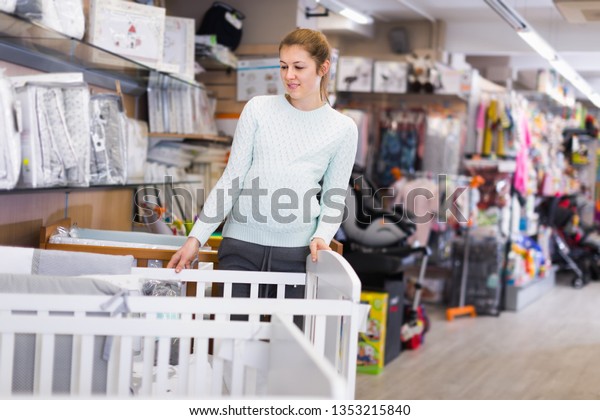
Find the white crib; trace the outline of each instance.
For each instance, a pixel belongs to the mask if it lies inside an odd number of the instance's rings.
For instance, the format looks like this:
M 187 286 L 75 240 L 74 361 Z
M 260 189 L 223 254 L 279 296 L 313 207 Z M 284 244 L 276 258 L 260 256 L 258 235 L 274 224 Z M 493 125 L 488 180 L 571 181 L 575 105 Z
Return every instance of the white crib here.
M 104 296 L 0 294 L 0 397 L 51 397 L 56 395 L 54 383 L 57 375 L 54 368 L 57 339 L 71 338 L 68 394 L 72 397 L 88 398 L 93 397 L 126 398 L 130 397 L 179 398 L 309 398 L 348 399 L 354 397 L 357 336 L 365 311 L 360 302 L 360 282 L 349 264 L 335 252 L 320 251 L 318 264 L 307 259 L 307 274 L 185 270 L 176 275 L 173 270 L 140 268 L 134 269 L 131 276 L 119 276 L 118 280 L 155 279 L 197 283 L 197 297 L 178 297 L 120 296 L 108 299 Z M 35 333 L 35 350 L 32 391 L 24 394 L 15 392 L 13 384 L 16 337 Z M 103 340 L 102 349 L 107 357 L 105 386 L 99 391 L 94 389 L 93 381 L 97 378 L 98 340 Z M 306 285 L 306 299 L 282 299 L 286 285 Z M 231 298 L 232 283 L 250 283 L 251 298 Z M 277 289 L 277 299 L 258 298 L 259 284 L 274 284 Z M 223 297 L 209 297 L 204 292 L 214 283 L 223 283 Z M 304 334 L 291 322 L 294 315 L 305 316 Z M 230 321 L 230 314 L 248 315 L 248 321 Z M 270 316 L 270 322 L 264 320 L 265 315 Z

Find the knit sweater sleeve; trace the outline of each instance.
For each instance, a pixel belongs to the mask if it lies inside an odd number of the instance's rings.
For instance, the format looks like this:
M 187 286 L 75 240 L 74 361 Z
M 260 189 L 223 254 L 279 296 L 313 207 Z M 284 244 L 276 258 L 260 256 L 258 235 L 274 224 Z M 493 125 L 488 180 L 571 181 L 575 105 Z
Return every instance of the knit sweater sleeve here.
M 331 160 L 323 178 L 323 183 L 321 197 L 321 211 L 319 216 L 316 230 L 311 238 L 322 238 L 326 244 L 329 244 L 338 230 L 343 218 L 345 205 L 345 200 L 350 177 L 356 155 L 358 139 L 358 131 L 355 123 L 351 121 L 344 137 L 339 146 L 337 151 Z
M 251 99 L 244 108 L 237 123 L 228 163 L 222 175 L 208 196 L 198 219 L 194 225 L 189 235 L 198 239 L 201 245 L 205 244 L 210 236 L 230 212 L 238 198 L 246 175 L 251 167 L 254 138 L 257 123 L 254 111 L 254 100 Z

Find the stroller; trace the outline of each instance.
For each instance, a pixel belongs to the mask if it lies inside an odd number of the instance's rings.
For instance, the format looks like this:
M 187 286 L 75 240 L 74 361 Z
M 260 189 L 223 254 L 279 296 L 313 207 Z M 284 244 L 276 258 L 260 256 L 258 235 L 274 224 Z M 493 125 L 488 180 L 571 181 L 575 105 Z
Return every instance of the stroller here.
M 397 334 L 398 339 L 386 344 L 385 364 L 400 353 L 401 343 L 407 348 L 416 348 L 429 328 L 428 319 L 423 316 L 424 311 L 420 306 L 420 292 L 425 271 L 431 251 L 427 246 L 411 247 L 406 240 L 416 231 L 415 219 L 400 206 L 396 206 L 392 211 L 385 211 L 381 197 L 374 183 L 370 181 L 361 167 L 355 165 L 350 181 L 349 191 L 346 197 L 344 219 L 336 237 L 344 244 L 344 256 L 359 276 L 365 290 L 370 288 L 383 289 L 400 299 L 392 311 L 397 315 L 393 326 L 388 319 L 388 331 L 392 334 Z M 404 305 L 404 288 L 403 273 L 408 258 L 420 257 L 420 274 L 415 287 L 415 297 L 410 305 Z M 407 342 L 413 347 L 406 347 Z
M 580 223 L 579 218 L 580 205 L 578 204 L 576 195 L 567 195 L 559 197 L 547 197 L 537 206 L 536 210 L 540 217 L 540 223 L 549 227 L 553 230 L 551 236 L 554 248 L 551 254 L 552 262 L 558 265 L 560 269 L 571 271 L 575 274 L 571 284 L 575 288 L 581 288 L 592 280 L 600 280 L 600 236 L 594 226 L 585 226 Z

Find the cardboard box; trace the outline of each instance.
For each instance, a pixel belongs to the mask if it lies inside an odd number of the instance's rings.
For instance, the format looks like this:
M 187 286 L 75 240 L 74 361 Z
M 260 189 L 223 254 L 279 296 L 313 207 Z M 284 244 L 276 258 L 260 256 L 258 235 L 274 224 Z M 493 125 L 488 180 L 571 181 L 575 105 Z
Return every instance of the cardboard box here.
M 373 67 L 373 59 L 362 57 L 340 57 L 339 60 L 337 70 L 337 91 L 362 92 L 372 92 Z
M 161 70 L 167 72 L 177 74 L 187 80 L 194 80 L 195 26 L 195 20 L 187 18 L 167 16 L 165 20 L 165 27 L 164 44 Z
M 280 64 L 278 58 L 265 58 L 263 59 L 257 59 L 239 60 L 237 70 L 237 101 L 247 101 L 253 97 L 259 95 L 276 95 L 285 93 L 280 77 Z
M 408 63 L 397 61 L 376 61 L 374 65 L 374 70 L 373 91 L 381 93 L 406 93 L 407 89 L 407 85 Z
M 152 68 L 159 69 L 162 62 L 164 43 L 165 17 L 166 9 L 157 7 L 143 5 L 138 3 L 115 0 L 92 0 L 90 4 L 89 19 L 88 41 L 94 45 Z M 113 62 L 121 64 L 121 60 L 117 60 L 113 57 L 100 51 L 95 51 L 96 55 L 94 58 L 97 62 L 109 64 Z
M 377 374 L 383 371 L 385 356 L 386 329 L 388 306 L 388 294 L 381 292 L 372 292 L 362 291 L 360 301 L 371 305 L 367 325 L 368 325 L 367 332 L 359 334 L 357 362 L 357 371 L 360 373 Z

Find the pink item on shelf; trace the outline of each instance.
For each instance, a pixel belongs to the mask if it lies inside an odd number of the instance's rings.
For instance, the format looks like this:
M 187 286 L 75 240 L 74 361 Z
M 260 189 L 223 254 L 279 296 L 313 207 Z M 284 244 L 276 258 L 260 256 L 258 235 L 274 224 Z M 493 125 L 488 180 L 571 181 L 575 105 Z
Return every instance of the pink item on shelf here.
M 477 134 L 476 143 L 476 153 L 481 155 L 482 149 L 483 139 L 483 135 L 485 128 L 485 117 L 487 105 L 485 102 L 481 102 L 479 106 L 477 115 L 476 124 L 476 130 Z
M 516 168 L 514 178 L 514 186 L 517 191 L 523 195 L 526 195 L 526 181 L 528 170 L 529 152 L 529 148 L 531 144 L 531 135 L 528 122 L 526 118 L 522 116 L 521 123 L 521 128 L 522 140 L 520 149 L 516 157 Z

